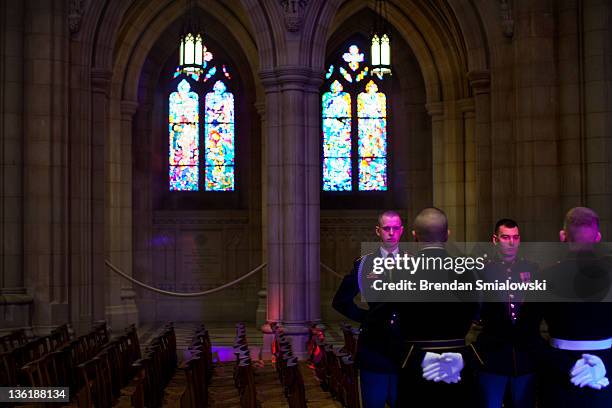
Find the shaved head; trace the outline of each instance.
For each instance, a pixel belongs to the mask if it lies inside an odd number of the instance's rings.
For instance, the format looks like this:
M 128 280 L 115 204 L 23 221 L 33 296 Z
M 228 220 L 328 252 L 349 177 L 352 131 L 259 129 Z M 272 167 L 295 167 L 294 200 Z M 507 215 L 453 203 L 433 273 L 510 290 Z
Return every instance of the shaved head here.
M 565 217 L 563 229 L 562 241 L 581 243 L 592 243 L 597 242 L 601 239 L 601 235 L 599 231 L 599 217 L 595 211 L 586 207 L 574 207 L 568 211 Z
M 441 210 L 434 207 L 422 209 L 415 219 L 414 226 L 415 238 L 420 242 L 446 242 L 448 238 L 448 221 L 445 213 Z

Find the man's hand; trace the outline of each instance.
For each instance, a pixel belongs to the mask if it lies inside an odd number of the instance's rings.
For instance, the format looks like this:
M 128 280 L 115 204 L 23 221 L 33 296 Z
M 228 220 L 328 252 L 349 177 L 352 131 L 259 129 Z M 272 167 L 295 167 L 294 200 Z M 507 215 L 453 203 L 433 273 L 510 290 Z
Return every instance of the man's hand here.
M 422 364 L 423 372 L 423 378 L 437 382 L 443 381 L 447 383 L 456 383 L 461 380 L 460 373 L 464 366 L 463 360 L 461 354 L 457 353 L 445 353 L 441 354 L 427 352 Z
M 571 377 L 570 382 L 575 385 L 582 388 L 582 387 L 587 386 L 594 389 L 601 389 L 609 385 L 609 380 L 605 377 L 606 373 L 606 369 L 602 360 L 597 356 L 589 354 L 583 354 L 581 359 L 577 360 L 570 373 Z

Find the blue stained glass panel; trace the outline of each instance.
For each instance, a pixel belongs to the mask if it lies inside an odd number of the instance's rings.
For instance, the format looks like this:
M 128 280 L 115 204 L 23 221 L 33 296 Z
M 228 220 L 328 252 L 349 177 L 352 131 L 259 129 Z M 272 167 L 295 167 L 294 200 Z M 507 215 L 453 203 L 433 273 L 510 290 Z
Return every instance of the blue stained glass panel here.
M 198 191 L 198 166 L 170 166 L 170 191 Z
M 199 126 L 198 121 L 199 99 L 197 94 L 191 91 L 188 81 L 183 79 L 178 84 L 177 91 L 170 94 L 169 100 L 169 188 L 173 191 L 198 191 L 199 143 L 198 138 Z
M 385 191 L 387 187 L 386 159 L 387 143 L 386 98 L 383 92 L 378 92 L 378 87 L 372 80 L 366 84 L 365 92 L 360 93 L 357 98 L 358 120 L 358 142 L 359 166 L 359 180 L 358 187 L 360 191 Z
M 235 133 L 234 122 L 234 96 L 227 89 L 223 81 L 218 81 L 214 84 L 212 92 L 206 93 L 205 104 L 205 136 L 206 140 L 205 153 L 205 191 L 234 191 L 234 170 L 235 150 L 234 137 Z
M 346 119 L 326 118 L 323 121 L 323 128 L 324 138 L 323 151 L 324 157 L 350 157 L 351 153 L 351 120 L 347 118 Z
M 199 161 L 199 140 L 198 131 L 199 127 L 197 123 L 175 123 L 169 125 L 170 137 L 170 148 L 169 165 L 193 165 L 197 166 Z
M 351 190 L 351 103 L 350 94 L 343 91 L 343 87 L 337 80 L 330 85 L 330 91 L 323 94 L 322 100 L 323 122 L 323 154 L 324 158 L 323 167 L 323 190 L 328 191 L 342 191 Z
M 234 177 L 235 169 L 233 165 L 225 165 L 221 166 L 206 166 L 205 175 L 205 185 L 207 191 L 233 191 L 235 183 Z
M 352 189 L 351 182 L 351 165 L 350 158 L 324 158 L 323 165 L 323 189 L 326 191 L 349 191 Z
M 358 187 L 360 191 L 387 191 L 387 173 L 386 158 L 361 158 L 359 165 L 359 185 Z
M 358 141 L 359 139 L 358 150 L 359 157 L 385 157 L 387 149 L 386 132 L 386 119 L 382 118 L 371 119 L 369 118 L 359 118 Z

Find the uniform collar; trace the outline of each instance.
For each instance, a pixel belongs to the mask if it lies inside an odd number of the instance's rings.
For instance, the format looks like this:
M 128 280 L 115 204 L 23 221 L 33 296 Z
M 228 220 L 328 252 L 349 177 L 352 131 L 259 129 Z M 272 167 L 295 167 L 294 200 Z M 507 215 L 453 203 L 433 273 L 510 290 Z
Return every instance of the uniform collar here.
M 382 257 L 386 257 L 389 255 L 389 251 L 388 251 L 381 246 L 380 248 L 380 252 L 382 256 Z M 396 251 L 392 251 L 391 254 L 392 255 L 395 257 L 396 256 L 399 254 L 399 247 L 394 250 Z

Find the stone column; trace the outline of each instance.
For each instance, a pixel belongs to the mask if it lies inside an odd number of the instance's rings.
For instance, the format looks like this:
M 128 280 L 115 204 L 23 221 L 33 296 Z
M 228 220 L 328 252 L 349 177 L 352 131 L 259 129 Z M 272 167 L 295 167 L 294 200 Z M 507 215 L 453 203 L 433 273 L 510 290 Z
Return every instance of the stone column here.
M 463 158 L 463 215 L 465 228 L 463 237 L 457 238 L 457 240 L 461 239 L 466 242 L 473 242 L 477 241 L 479 220 L 476 210 L 477 195 L 476 182 L 476 163 L 475 156 L 476 152 L 475 135 L 475 123 L 474 98 L 467 98 L 457 102 L 457 107 L 462 117 L 462 132 Z
M 68 182 L 69 178 L 68 165 L 67 111 L 68 103 L 68 30 L 66 24 L 65 2 L 57 1 L 42 2 L 26 1 L 24 43 L 24 125 L 24 212 L 24 267 L 27 284 L 34 299 L 34 327 L 42 335 L 52 327 L 70 320 L 68 297 L 70 244 L 68 222 Z
M 474 138 L 475 150 L 474 154 L 475 189 L 475 206 L 474 210 L 477 217 L 475 236 L 475 240 L 486 240 L 490 232 L 490 226 L 493 222 L 492 208 L 492 204 L 491 144 L 491 119 L 490 74 L 488 71 L 471 71 L 467 73 L 474 96 Z
M 268 172 L 267 182 L 268 266 L 268 305 L 267 316 L 268 322 L 280 322 L 285 328 L 286 333 L 292 337 L 294 352 L 304 355 L 309 323 L 320 320 L 319 289 L 320 258 L 319 253 L 320 226 L 319 187 L 320 170 L 318 112 L 319 89 L 323 74 L 303 67 L 294 66 L 281 68 L 260 73 L 266 95 L 267 166 Z M 270 326 L 264 326 L 264 350 L 270 350 Z
M 91 72 L 91 88 L 92 92 L 91 147 L 92 157 L 91 164 L 93 181 L 91 194 L 92 200 L 92 253 L 91 257 L 92 265 L 92 274 L 91 278 L 93 297 L 92 301 L 93 315 L 94 320 L 105 319 L 105 293 L 108 282 L 109 270 L 104 264 L 105 256 L 105 233 L 104 228 L 105 214 L 104 210 L 105 200 L 105 138 L 108 131 L 108 117 L 110 86 L 112 75 L 111 71 L 99 68 L 93 68 Z
M 132 136 L 133 147 L 133 184 L 132 188 L 133 200 L 132 224 L 133 228 L 133 246 L 132 250 L 133 262 L 132 276 L 141 281 L 150 282 L 155 280 L 151 273 L 153 269 L 153 218 L 151 185 L 149 177 L 152 170 L 151 163 L 151 151 L 158 148 L 157 144 L 152 147 L 150 141 L 156 137 L 150 137 L 153 133 L 152 125 L 153 117 L 157 117 L 152 104 L 140 102 L 137 112 L 132 121 L 132 128 L 136 133 Z M 147 290 L 135 287 L 137 295 L 137 305 L 140 319 L 148 322 L 155 321 L 155 295 Z
M 265 106 L 265 102 L 259 102 L 254 104 L 261 121 L 261 180 L 267 180 L 268 173 L 267 164 L 267 127 Z M 265 267 L 261 274 L 261 286 L 258 292 L 258 304 L 256 312 L 256 327 L 262 327 L 265 323 L 267 319 L 267 289 L 268 269 Z M 261 201 L 261 221 L 262 253 L 261 260 L 267 260 L 267 238 L 268 234 L 267 217 L 267 204 L 268 200 L 266 188 L 266 184 L 262 182 Z
M 0 136 L 0 232 L 0 314 L 3 320 L 0 329 L 17 327 L 30 326 L 29 309 L 32 299 L 26 292 L 24 281 L 23 256 L 23 86 L 24 79 L 23 40 L 23 3 L 10 4 L 3 1 L 0 5 L 0 74 Z
M 105 158 L 106 172 L 106 194 L 105 207 L 106 247 L 105 256 L 120 270 L 128 275 L 132 276 L 132 119 L 138 107 L 137 102 L 124 100 L 119 103 L 119 117 L 115 117 L 111 113 L 109 130 L 106 136 Z M 116 274 L 106 269 L 107 278 L 105 316 L 111 326 L 116 330 L 120 330 L 130 324 L 138 322 L 138 314 L 134 299 L 135 295 L 132 284 Z
M 444 122 L 444 106 L 442 102 L 435 102 L 426 104 L 427 113 L 431 116 L 432 124 L 432 172 L 433 194 L 433 205 L 442 208 L 444 207 L 446 195 L 444 179 L 445 167 L 444 163 L 445 149 Z

